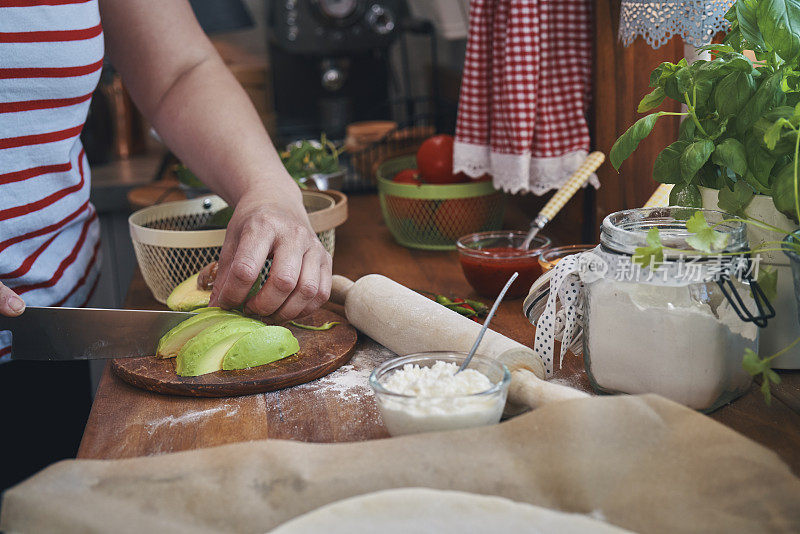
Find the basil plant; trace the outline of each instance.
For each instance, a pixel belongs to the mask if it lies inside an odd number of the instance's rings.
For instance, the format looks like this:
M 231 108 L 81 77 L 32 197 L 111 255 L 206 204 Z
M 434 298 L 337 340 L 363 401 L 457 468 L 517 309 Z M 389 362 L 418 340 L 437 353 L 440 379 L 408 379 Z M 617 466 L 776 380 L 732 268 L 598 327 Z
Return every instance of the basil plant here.
M 719 207 L 740 216 L 756 194 L 771 196 L 777 209 L 791 218 L 800 219 L 800 202 L 798 198 L 798 155 L 800 151 L 800 0 L 738 0 L 725 15 L 732 26 L 722 44 L 713 44 L 699 49 L 710 51 L 714 60 L 698 60 L 689 65 L 685 58 L 676 63 L 663 62 L 650 75 L 650 86 L 654 89 L 643 98 L 638 107 L 640 113 L 656 110 L 667 97 L 686 105 L 687 111 L 682 113 L 655 111 L 640 119 L 617 140 L 610 151 L 610 161 L 617 170 L 651 131 L 659 117 L 673 115 L 685 116 L 680 126 L 678 139 L 660 152 L 654 164 L 653 177 L 657 182 L 675 184 L 670 197 L 671 204 L 690 207 L 702 207 L 699 185 L 720 190 Z M 756 59 L 755 63 L 743 54 L 745 50 L 753 51 Z

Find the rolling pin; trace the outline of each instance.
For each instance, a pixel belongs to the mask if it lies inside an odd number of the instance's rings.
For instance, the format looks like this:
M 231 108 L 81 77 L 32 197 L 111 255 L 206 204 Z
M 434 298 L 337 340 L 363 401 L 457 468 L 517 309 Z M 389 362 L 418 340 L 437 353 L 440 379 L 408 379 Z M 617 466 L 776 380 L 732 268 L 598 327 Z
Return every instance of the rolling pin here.
M 468 352 L 478 335 L 481 325 L 382 275 L 369 274 L 355 282 L 338 275 L 333 275 L 331 301 L 344 306 L 347 319 L 356 328 L 399 355 L 431 351 L 451 351 Z M 545 373 L 543 363 L 532 349 L 489 329 L 477 352 L 504 363 L 512 374 L 508 400 L 511 404 L 535 408 L 546 403 L 589 396 L 584 392 L 543 380 Z

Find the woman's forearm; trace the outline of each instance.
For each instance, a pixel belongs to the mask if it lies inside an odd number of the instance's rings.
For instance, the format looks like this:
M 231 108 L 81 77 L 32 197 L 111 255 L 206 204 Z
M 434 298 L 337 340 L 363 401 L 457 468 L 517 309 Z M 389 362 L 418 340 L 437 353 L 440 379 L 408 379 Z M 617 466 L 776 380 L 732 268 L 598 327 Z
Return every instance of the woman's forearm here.
M 119 72 L 134 101 L 172 151 L 208 185 L 231 203 L 236 204 L 246 191 L 275 196 L 283 201 L 292 199 L 297 206 L 301 206 L 300 193 L 284 168 L 249 98 L 225 65 L 199 26 L 186 0 L 101 0 L 101 15 L 105 31 L 108 56 Z
M 155 128 L 177 156 L 207 184 L 232 204 L 236 204 L 244 193 L 258 191 L 267 197 L 293 201 L 299 208 L 301 204 L 300 191 L 283 166 L 277 153 L 247 95 L 219 58 L 215 55 L 208 57 L 185 72 L 166 91 L 152 112 L 150 118 Z
M 253 106 L 200 28 L 186 0 L 99 0 L 110 60 L 120 72 L 134 100 L 173 152 L 209 186 L 235 207 L 220 254 L 218 271 L 210 304 L 230 308 L 246 303 L 246 311 L 258 315 L 269 315 L 279 322 L 311 313 L 327 300 L 331 284 L 331 257 L 314 233 L 304 209 L 300 191 L 283 166 Z M 249 293 L 266 261 L 272 258 L 269 277 L 257 295 L 250 297 Z

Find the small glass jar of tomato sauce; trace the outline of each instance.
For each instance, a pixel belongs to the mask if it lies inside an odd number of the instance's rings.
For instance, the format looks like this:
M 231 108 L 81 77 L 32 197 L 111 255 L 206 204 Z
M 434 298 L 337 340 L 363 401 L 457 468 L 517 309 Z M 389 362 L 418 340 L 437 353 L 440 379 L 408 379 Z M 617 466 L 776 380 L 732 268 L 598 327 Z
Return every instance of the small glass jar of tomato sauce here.
M 527 294 L 532 284 L 543 272 L 539 260 L 540 254 L 550 246 L 552 240 L 542 235 L 537 235 L 528 249 L 519 249 L 526 238 L 527 232 L 521 231 L 493 231 L 470 234 L 459 239 L 457 245 L 461 266 L 466 279 L 476 292 L 485 297 L 496 297 L 514 272 L 518 272 L 519 276 L 506 294 L 506 299 L 519 298 Z
M 557 263 L 567 256 L 593 250 L 598 245 L 594 244 L 575 244 L 551 248 L 543 252 L 539 258 L 539 262 L 544 272 L 548 271 L 555 267 Z

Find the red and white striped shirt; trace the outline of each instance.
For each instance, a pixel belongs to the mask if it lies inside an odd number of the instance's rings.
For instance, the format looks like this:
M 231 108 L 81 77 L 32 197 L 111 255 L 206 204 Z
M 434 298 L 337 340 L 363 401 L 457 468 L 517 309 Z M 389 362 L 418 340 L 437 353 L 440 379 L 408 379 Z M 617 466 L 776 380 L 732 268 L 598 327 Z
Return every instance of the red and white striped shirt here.
M 97 0 L 0 0 L 0 281 L 13 289 L 30 305 L 57 306 L 84 306 L 99 276 L 98 252 L 100 231 L 94 207 L 89 203 L 90 170 L 79 138 L 103 64 L 104 44 Z M 5 344 L 0 338 L 0 358 Z

